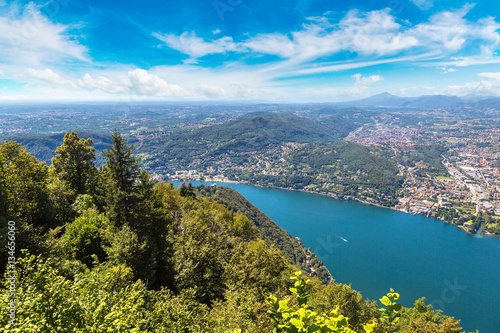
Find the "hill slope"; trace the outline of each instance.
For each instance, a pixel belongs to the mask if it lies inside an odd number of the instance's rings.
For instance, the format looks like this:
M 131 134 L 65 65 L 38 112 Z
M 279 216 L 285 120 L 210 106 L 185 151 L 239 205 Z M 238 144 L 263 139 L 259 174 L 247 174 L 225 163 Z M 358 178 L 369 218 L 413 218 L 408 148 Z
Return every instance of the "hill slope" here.
M 27 150 L 40 161 L 43 161 L 50 165 L 52 157 L 54 157 L 56 148 L 62 145 L 65 133 L 56 133 L 58 134 L 42 135 L 24 135 L 0 136 L 0 141 L 12 141 L 21 142 L 25 145 Z M 99 152 L 108 148 L 111 144 L 111 135 L 102 134 L 93 132 L 82 131 L 78 133 L 79 138 L 90 138 L 93 142 L 93 146 L 96 150 L 96 164 L 99 166 L 104 163 L 104 157 Z
M 227 154 L 231 155 L 240 153 L 244 153 L 267 149 L 271 146 L 287 142 L 306 143 L 335 142 L 346 136 L 358 126 L 340 116 L 331 118 L 323 122 L 300 117 L 285 113 L 252 113 L 239 119 L 224 124 L 207 127 L 190 131 L 185 131 L 160 138 L 154 138 L 154 141 L 144 140 L 139 148 L 146 153 L 144 157 L 145 165 L 156 167 L 171 163 L 184 167 L 194 160 L 205 161 Z
M 248 143 L 257 142 L 266 144 L 270 143 L 293 142 L 324 142 L 335 141 L 347 135 L 353 125 L 339 118 L 337 124 L 327 124 L 285 113 L 252 113 L 234 121 L 217 126 L 207 127 L 188 133 L 181 134 L 180 137 L 187 138 L 194 140 L 200 139 L 208 141 L 226 141 L 235 139 L 238 141 L 244 141 Z
M 211 187 L 201 185 L 198 189 L 198 193 L 204 196 L 208 196 L 225 205 L 228 209 L 233 211 L 238 214 L 245 215 L 258 229 L 259 234 L 258 237 L 264 240 L 268 246 L 273 245 L 280 250 L 285 257 L 293 264 L 306 271 L 310 272 L 314 269 L 313 275 L 317 276 L 322 282 L 328 283 L 331 276 L 327 269 L 323 267 L 323 264 L 312 251 L 308 251 L 304 245 L 279 226 L 265 214 L 248 201 L 245 197 L 235 190 L 223 186 Z

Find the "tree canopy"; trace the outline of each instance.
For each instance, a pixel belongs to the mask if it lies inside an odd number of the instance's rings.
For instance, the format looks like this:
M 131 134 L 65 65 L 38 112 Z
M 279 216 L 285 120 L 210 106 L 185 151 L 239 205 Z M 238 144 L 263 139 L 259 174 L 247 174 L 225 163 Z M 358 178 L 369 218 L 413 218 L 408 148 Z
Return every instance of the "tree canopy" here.
M 118 132 L 113 133 L 113 145 L 105 153 L 108 163 L 99 169 L 95 168 L 91 141 L 79 138 L 75 132 L 66 134 L 51 167 L 39 162 L 18 142 L 5 142 L 0 145 L 0 232 L 7 234 L 7 220 L 15 221 L 16 238 L 17 278 L 15 286 L 15 325 L 9 323 L 9 305 L 14 296 L 9 280 L 4 279 L 0 288 L 0 332 L 38 333 L 77 332 L 81 333 L 126 332 L 336 332 L 460 332 L 459 321 L 436 312 L 422 300 L 417 301 L 414 308 L 403 308 L 395 302 L 400 295 L 392 292 L 380 299 L 384 307 L 378 309 L 376 303 L 366 300 L 348 286 L 310 274 L 296 257 L 303 249 L 285 232 L 274 227 L 260 212 L 241 196 L 226 190 L 212 192 L 187 186 L 177 190 L 172 184 L 156 182 L 140 167 L 132 149 Z M 10 248 L 2 237 L 0 256 L 1 274 L 6 271 Z

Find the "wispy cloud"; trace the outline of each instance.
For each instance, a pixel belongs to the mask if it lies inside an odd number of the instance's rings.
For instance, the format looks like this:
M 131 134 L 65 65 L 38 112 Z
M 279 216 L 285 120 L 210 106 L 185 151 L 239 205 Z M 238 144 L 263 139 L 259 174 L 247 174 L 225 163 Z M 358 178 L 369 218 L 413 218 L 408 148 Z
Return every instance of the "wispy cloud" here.
M 304 101 L 314 102 L 320 100 L 325 100 L 325 96 L 329 96 L 329 101 L 343 101 L 357 99 L 369 96 L 370 89 L 377 83 L 385 79 L 379 75 L 364 76 L 359 73 L 356 73 L 350 77 L 354 83 L 349 86 L 333 86 L 314 88 L 301 88 L 306 91 L 302 94 L 307 97 L 305 97 Z M 282 95 L 285 100 L 295 94 L 299 93 L 298 89 L 292 88 L 288 91 L 282 91 Z
M 150 66 L 127 63 L 111 63 L 106 59 L 88 59 L 100 53 L 78 42 L 74 35 L 77 26 L 55 23 L 43 16 L 38 5 L 31 3 L 23 7 L 14 4 L 0 13 L 0 75 L 25 86 L 15 92 L 34 91 L 40 96 L 57 96 L 63 94 L 86 98 L 135 96 L 139 98 L 277 100 L 303 100 L 330 101 L 361 97 L 387 84 L 399 74 L 385 75 L 385 69 L 406 67 L 412 70 L 419 66 L 435 75 L 451 73 L 464 66 L 500 63 L 500 59 L 495 52 L 500 46 L 500 25 L 493 16 L 473 20 L 469 14 L 473 7 L 468 5 L 462 8 L 429 13 L 429 18 L 422 22 L 402 21 L 389 8 L 364 12 L 356 9 L 347 11 L 340 17 L 328 12 L 320 16 L 306 17 L 300 27 L 295 26 L 288 32 L 265 31 L 241 33 L 232 36 L 223 34 L 230 29 L 207 26 L 177 34 L 171 33 L 167 28 L 151 33 L 148 28 L 142 26 L 140 34 L 150 34 L 163 44 L 180 53 L 169 52 L 169 63 L 177 61 L 177 65 L 165 65 L 152 62 Z M 439 89 L 463 95 L 470 93 L 492 94 L 500 85 L 495 69 L 480 69 L 479 79 L 461 86 L 445 84 Z M 433 5 L 432 1 L 413 0 L 423 9 Z M 349 71 L 344 75 L 324 74 Z M 161 52 L 165 47 L 153 50 Z
M 459 71 L 455 68 L 451 67 L 449 68 L 445 66 L 446 67 L 441 67 L 440 69 L 440 73 L 442 74 L 446 74 L 454 72 L 455 72 Z
M 189 95 L 189 93 L 178 85 L 168 83 L 163 79 L 143 69 L 136 69 L 128 72 L 128 82 L 127 87 L 133 92 L 139 95 L 153 96 L 164 97 L 173 96 L 180 97 Z
M 452 55 L 467 46 L 480 42 L 479 52 L 491 54 L 500 44 L 499 23 L 490 17 L 471 22 L 464 18 L 472 6 L 466 6 L 458 10 L 438 12 L 430 17 L 429 21 L 412 26 L 407 24 L 403 25 L 391 14 L 389 9 L 372 11 L 364 13 L 357 10 L 351 10 L 339 21 L 335 23 L 326 17 L 310 19 L 301 30 L 293 31 L 289 34 L 275 33 L 259 34 L 237 41 L 228 36 L 206 41 L 194 32 L 185 32 L 181 35 L 153 33 L 153 35 L 162 41 L 168 46 L 194 58 L 202 57 L 207 55 L 231 52 L 253 54 L 265 54 L 274 55 L 297 62 L 305 62 L 345 52 L 355 53 L 357 58 L 368 57 L 385 57 L 405 53 L 421 54 L 425 52 L 438 53 L 442 56 Z
M 160 34 L 155 32 L 152 35 L 162 41 L 170 47 L 194 58 L 202 57 L 211 54 L 225 53 L 231 51 L 238 51 L 240 47 L 238 44 L 234 43 L 232 37 L 224 37 L 208 42 L 197 36 L 195 32 L 185 32 L 178 36 L 171 34 Z
M 467 83 L 463 85 L 454 85 L 448 86 L 445 92 L 452 95 L 463 96 L 469 95 L 488 96 L 500 96 L 500 72 L 484 72 L 478 74 L 478 76 L 486 79 Z
M 127 72 L 126 75 L 121 74 L 117 75 L 112 79 L 102 76 L 95 78 L 88 73 L 85 74 L 82 79 L 77 80 L 77 84 L 81 87 L 88 90 L 99 90 L 107 93 L 116 94 L 125 93 L 140 96 L 169 97 L 184 97 L 190 94 L 178 85 L 168 83 L 162 78 L 143 69 L 135 69 Z
M 23 7 L 11 6 L 10 10 L 4 11 L 0 16 L 0 62 L 4 62 L 15 65 L 17 64 L 37 66 L 49 63 L 54 63 L 66 60 L 75 60 L 88 61 L 87 49 L 72 38 L 68 31 L 71 27 L 64 25 L 50 22 L 47 18 L 42 15 L 38 6 L 32 3 Z
M 122 77 L 116 80 L 113 80 L 103 76 L 96 77 L 96 78 L 92 77 L 89 73 L 85 73 L 85 74 L 81 79 L 77 80 L 77 84 L 81 87 L 85 89 L 90 91 L 99 90 L 104 92 L 113 94 L 120 93 L 125 93 L 127 89 L 126 85 L 126 81 L 124 77 Z
M 40 80 L 47 83 L 58 86 L 66 85 L 68 84 L 72 85 L 73 83 L 63 78 L 60 74 L 56 73 L 51 69 L 47 68 L 38 70 L 33 68 L 29 68 L 25 70 L 25 74 L 30 77 L 36 79 Z

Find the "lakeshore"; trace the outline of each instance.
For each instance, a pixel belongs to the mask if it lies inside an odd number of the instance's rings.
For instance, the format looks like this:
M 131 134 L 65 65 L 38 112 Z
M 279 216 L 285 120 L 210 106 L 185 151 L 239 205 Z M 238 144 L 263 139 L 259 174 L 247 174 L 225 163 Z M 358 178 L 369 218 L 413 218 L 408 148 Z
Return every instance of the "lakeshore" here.
M 335 200 L 331 197 L 309 191 L 281 189 L 238 183 L 219 183 L 241 193 L 254 205 L 294 237 L 300 237 L 305 246 L 311 248 L 328 269 L 337 282 L 349 284 L 369 299 L 376 300 L 393 288 L 401 294 L 403 306 L 412 306 L 414 301 L 421 297 L 426 297 L 428 303 L 448 314 L 462 319 L 462 327 L 469 332 L 478 329 L 482 333 L 497 333 L 500 321 L 496 314 L 500 309 L 497 300 L 500 296 L 500 286 L 490 284 L 500 279 L 500 239 L 496 237 L 480 237 L 467 234 L 447 223 L 397 211 L 362 203 L 356 200 Z M 450 303 L 443 302 L 440 297 L 446 284 L 455 282 L 468 287 Z M 193 182 L 194 186 L 213 183 L 205 182 Z M 485 304 L 481 309 L 474 305 Z
M 355 197 L 341 198 L 334 194 L 314 191 L 303 189 L 297 189 L 272 186 L 266 186 L 257 184 L 253 184 L 247 181 L 239 181 L 226 179 L 218 177 L 219 178 L 210 178 L 206 177 L 204 180 L 198 179 L 172 179 L 168 181 L 187 182 L 199 181 L 202 182 L 210 182 L 215 184 L 219 183 L 226 184 L 240 184 L 263 188 L 276 189 L 299 192 L 314 194 L 324 196 L 338 200 L 345 201 L 355 201 L 367 205 L 386 209 L 412 215 L 418 215 L 435 219 L 454 226 L 464 231 L 470 235 L 483 235 L 500 238 L 500 235 L 498 235 L 481 230 L 475 233 L 471 233 L 466 227 L 453 223 L 442 218 L 416 213 L 400 207 L 388 207 L 372 202 L 360 199 Z

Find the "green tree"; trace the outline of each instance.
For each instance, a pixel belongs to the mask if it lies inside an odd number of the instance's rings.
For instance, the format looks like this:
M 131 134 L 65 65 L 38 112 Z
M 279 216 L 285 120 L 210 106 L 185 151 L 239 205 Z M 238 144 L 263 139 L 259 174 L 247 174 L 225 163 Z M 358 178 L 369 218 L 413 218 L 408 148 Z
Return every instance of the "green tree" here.
M 223 297 L 225 286 L 225 267 L 230 257 L 232 245 L 230 227 L 233 223 L 232 214 L 223 206 L 209 199 L 199 200 L 190 197 L 182 198 L 183 211 L 174 228 L 175 232 L 172 239 L 174 250 L 173 260 L 176 274 L 175 279 L 176 285 L 180 290 L 191 288 L 195 289 L 197 300 L 207 305 L 214 301 Z
M 75 199 L 76 195 L 75 191 L 71 187 L 69 183 L 65 180 L 58 178 L 55 174 L 54 168 L 49 166 L 49 181 L 47 187 L 50 202 L 52 207 L 55 220 L 57 220 L 58 225 L 63 225 L 71 220 L 75 217 L 75 212 L 72 208 L 72 205 Z
M 109 217 L 115 226 L 119 227 L 131 221 L 133 216 L 134 206 L 136 202 L 134 194 L 134 187 L 140 174 L 137 158 L 132 155 L 133 145 L 127 146 L 127 142 L 116 130 L 112 137 L 112 144 L 109 149 L 103 152 L 107 160 L 106 166 L 102 170 L 105 201 Z
M 150 266 L 145 268 L 146 262 L 140 260 L 146 257 L 148 244 L 146 240 L 138 236 L 136 232 L 127 225 L 123 225 L 122 227 L 118 228 L 111 226 L 106 232 L 106 238 L 109 243 L 104 248 L 110 263 L 114 265 L 124 265 L 131 268 L 137 278 L 137 275 L 143 275 L 151 270 Z M 142 274 L 137 273 L 142 272 Z
M 47 226 L 50 221 L 50 207 L 47 190 L 48 168 L 44 162 L 38 163 L 37 159 L 29 154 L 21 144 L 11 141 L 7 142 L 3 142 L 0 146 L 0 153 L 3 157 L 2 174 L 4 184 L 3 193 L 7 193 L 7 197 L 8 205 L 3 204 L 7 210 L 4 216 L 19 223 L 39 227 Z
M 92 196 L 88 194 L 80 194 L 82 195 L 78 195 L 74 202 L 71 206 L 72 210 L 78 215 L 81 215 L 85 210 L 92 209 L 97 209 L 97 207 L 94 202 L 94 200 Z
M 63 237 L 65 241 L 66 250 L 73 258 L 78 260 L 90 267 L 94 260 L 92 255 L 96 255 L 100 261 L 104 261 L 106 255 L 103 247 L 105 240 L 105 229 L 109 226 L 109 221 L 104 214 L 100 214 L 97 210 L 93 208 L 83 211 L 82 215 L 78 217 L 72 222 L 67 224 L 65 228 L 65 233 Z
M 104 154 L 107 159 L 106 166 L 110 176 L 118 190 L 125 192 L 131 192 L 135 182 L 139 175 L 139 170 L 138 165 L 139 159 L 133 156 L 133 145 L 127 146 L 127 142 L 116 129 L 112 136 L 112 144 L 108 150 L 104 151 Z
M 321 313 L 325 313 L 337 307 L 340 314 L 349 318 L 349 323 L 354 330 L 361 331 L 364 324 L 372 319 L 379 317 L 378 308 L 375 301 L 364 300 L 361 294 L 357 291 L 352 289 L 351 286 L 334 282 L 327 286 L 312 282 L 312 296 L 309 304 L 316 310 Z
M 52 258 L 45 259 L 40 256 L 26 255 L 19 258 L 18 263 L 19 274 L 16 286 L 17 301 L 16 306 L 16 326 L 8 324 L 8 306 L 3 306 L 9 302 L 8 291 L 8 282 L 5 278 L 0 289 L 0 332 L 25 333 L 64 333 L 68 332 L 89 333 L 162 333 L 181 332 L 185 333 L 204 332 L 215 332 L 205 325 L 208 308 L 196 302 L 189 291 L 175 297 L 169 290 L 149 291 L 143 281 L 134 281 L 130 268 L 121 265 L 115 266 L 109 264 L 95 262 L 94 268 L 76 272 L 70 277 L 63 277 L 56 260 Z
M 267 296 L 271 293 L 280 293 L 286 291 L 287 279 L 292 269 L 290 264 L 284 257 L 279 250 L 273 247 L 267 247 L 262 240 L 257 240 L 249 243 L 243 242 L 239 243 L 233 250 L 233 254 L 227 266 L 226 275 L 229 283 L 239 287 L 251 290 L 257 297 L 260 301 L 264 301 Z
M 52 160 L 52 164 L 58 177 L 68 183 L 70 188 L 77 194 L 84 194 L 88 192 L 88 185 L 90 181 L 96 175 L 96 168 L 93 161 L 95 160 L 95 149 L 92 145 L 92 139 L 80 139 L 76 132 L 69 132 L 64 135 L 63 144 L 56 149 L 56 155 Z
M 184 181 L 181 185 L 180 190 L 180 195 L 184 197 L 187 196 L 195 197 L 194 189 L 192 183 L 190 182 L 186 187 L 186 183 Z
M 293 333 L 332 332 L 355 333 L 349 326 L 348 321 L 350 319 L 344 316 L 339 313 L 338 307 L 334 309 L 327 315 L 322 315 L 314 311 L 313 308 L 307 305 L 310 295 L 307 286 L 310 280 L 304 280 L 300 271 L 290 278 L 295 281 L 294 287 L 289 289 L 294 294 L 294 298 L 287 298 L 283 300 L 279 300 L 274 296 L 270 296 L 267 302 L 271 308 L 268 312 L 271 316 L 275 328 L 274 332 Z M 376 327 L 376 323 L 368 323 L 363 326 L 365 332 L 372 332 Z
M 380 310 L 382 314 L 382 322 L 388 332 L 394 332 L 398 330 L 399 326 L 399 322 L 401 318 L 402 305 L 394 301 L 399 300 L 399 294 L 394 292 L 395 291 L 391 288 L 389 293 L 381 298 L 380 302 L 388 308 L 381 308 Z

